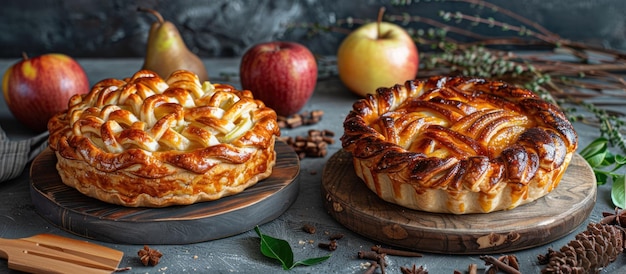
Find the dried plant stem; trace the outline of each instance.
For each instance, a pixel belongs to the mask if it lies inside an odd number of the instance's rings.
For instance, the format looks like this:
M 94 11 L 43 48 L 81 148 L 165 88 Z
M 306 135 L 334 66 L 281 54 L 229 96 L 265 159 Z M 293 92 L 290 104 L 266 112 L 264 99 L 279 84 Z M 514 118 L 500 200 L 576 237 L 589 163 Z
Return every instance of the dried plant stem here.
M 516 20 L 523 24 L 531 26 L 540 32 L 547 36 L 552 37 L 558 37 L 558 35 L 548 30 L 539 24 L 507 9 L 503 8 L 499 6 L 485 1 L 477 0 L 452 0 L 450 1 L 466 2 L 471 4 L 483 6 L 489 8 L 493 10 L 497 10 L 498 12 Z

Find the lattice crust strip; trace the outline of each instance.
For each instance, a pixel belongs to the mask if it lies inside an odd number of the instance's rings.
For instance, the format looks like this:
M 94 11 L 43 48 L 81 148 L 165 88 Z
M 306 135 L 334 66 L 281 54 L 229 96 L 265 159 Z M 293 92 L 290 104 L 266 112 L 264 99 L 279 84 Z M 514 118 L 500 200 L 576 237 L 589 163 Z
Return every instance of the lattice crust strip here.
M 67 159 L 83 159 L 104 172 L 125 169 L 141 176 L 154 176 L 141 171 L 141 166 L 157 166 L 157 177 L 172 172 L 169 165 L 190 168 L 197 172 L 205 172 L 205 167 L 187 167 L 181 157 L 191 157 L 205 163 L 211 159 L 241 164 L 255 149 L 267 148 L 267 141 L 279 133 L 275 112 L 265 106 L 263 102 L 254 99 L 250 91 L 240 91 L 229 85 L 222 84 L 200 83 L 196 75 L 188 71 L 177 71 L 165 80 L 152 71 L 143 70 L 126 79 L 106 79 L 96 84 L 88 94 L 70 99 L 68 111 L 53 118 L 49 124 L 51 148 Z

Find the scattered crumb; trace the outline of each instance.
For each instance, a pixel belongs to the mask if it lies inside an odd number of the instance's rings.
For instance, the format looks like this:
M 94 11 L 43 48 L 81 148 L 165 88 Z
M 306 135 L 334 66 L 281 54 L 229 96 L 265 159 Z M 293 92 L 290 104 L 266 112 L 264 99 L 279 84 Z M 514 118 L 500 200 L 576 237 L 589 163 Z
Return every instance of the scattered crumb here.
M 310 239 L 306 240 L 299 240 L 298 243 L 300 245 L 312 244 L 316 242 L 314 241 L 316 240 Z
M 371 263 L 369 262 L 364 262 L 360 263 L 361 270 L 362 269 L 368 269 L 371 265 Z

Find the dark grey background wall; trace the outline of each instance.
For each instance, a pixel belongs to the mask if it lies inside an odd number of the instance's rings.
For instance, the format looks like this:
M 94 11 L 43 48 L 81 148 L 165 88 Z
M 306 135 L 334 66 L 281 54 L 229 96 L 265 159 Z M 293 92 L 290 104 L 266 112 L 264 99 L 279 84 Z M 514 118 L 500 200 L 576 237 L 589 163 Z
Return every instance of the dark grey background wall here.
M 345 34 L 338 32 L 326 32 L 311 36 L 308 32 L 311 28 L 293 27 L 294 24 L 312 24 L 331 25 L 349 17 L 360 19 L 374 19 L 380 6 L 386 6 L 388 15 L 406 14 L 441 20 L 438 15 L 441 10 L 489 17 L 518 24 L 500 13 L 466 4 L 471 1 L 412 1 L 410 6 L 397 6 L 390 1 L 378 0 L 357 1 L 349 0 L 209 0 L 202 1 L 194 0 L 165 1 L 151 0 L 126 1 L 122 0 L 104 1 L 72 0 L 4 0 L 0 12 L 0 58 L 14 58 L 25 52 L 32 56 L 49 52 L 64 52 L 76 57 L 143 57 L 149 26 L 155 19 L 151 15 L 135 11 L 138 6 L 152 8 L 160 11 L 166 20 L 173 21 L 179 28 L 188 46 L 201 57 L 220 57 L 239 56 L 251 45 L 260 42 L 274 40 L 287 40 L 298 41 L 309 46 L 314 53 L 323 55 L 334 54 Z M 626 0 L 487 0 L 492 3 L 513 11 L 540 24 L 564 38 L 626 51 Z M 494 35 L 502 33 L 499 29 L 475 26 L 466 22 L 457 25 L 483 34 Z M 407 28 L 419 29 L 426 26 L 411 23 Z

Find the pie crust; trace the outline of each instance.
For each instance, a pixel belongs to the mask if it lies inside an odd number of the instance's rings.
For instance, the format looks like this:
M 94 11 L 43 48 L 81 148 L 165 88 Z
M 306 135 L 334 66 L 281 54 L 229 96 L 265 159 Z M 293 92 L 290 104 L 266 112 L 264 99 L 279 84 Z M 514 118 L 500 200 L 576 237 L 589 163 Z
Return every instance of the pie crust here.
M 200 83 L 197 76 L 191 72 L 182 70 L 173 73 L 165 80 L 152 71 L 143 70 L 126 79 L 106 79 L 96 84 L 88 94 L 75 96 L 70 99 L 68 110 L 53 117 L 48 123 L 50 148 L 55 152 L 57 159 L 57 169 L 63 182 L 88 196 L 110 203 L 131 207 L 162 207 L 174 205 L 184 205 L 213 200 L 238 193 L 270 175 L 275 164 L 276 156 L 274 149 L 275 138 L 280 135 L 275 111 L 265 106 L 263 102 L 255 99 L 250 91 L 241 91 L 225 84 Z
M 343 148 L 352 153 L 355 172 L 373 192 L 386 201 L 409 208 L 428 212 L 461 214 L 480 213 L 511 209 L 535 200 L 547 194 L 557 186 L 577 148 L 577 134 L 565 115 L 558 107 L 542 99 L 531 91 L 502 82 L 475 78 L 438 76 L 427 79 L 408 81 L 403 85 L 383 88 L 354 103 L 353 108 L 344 121 L 344 134 L 341 138 Z

